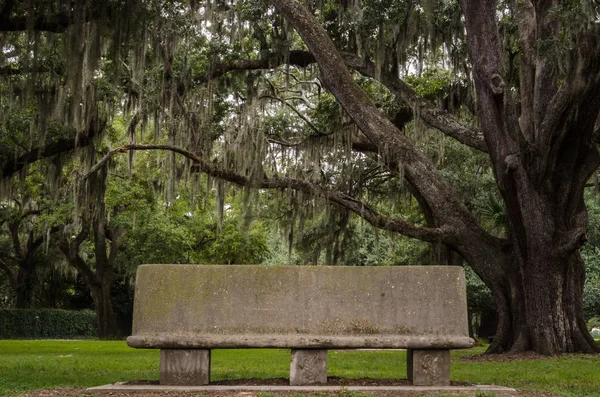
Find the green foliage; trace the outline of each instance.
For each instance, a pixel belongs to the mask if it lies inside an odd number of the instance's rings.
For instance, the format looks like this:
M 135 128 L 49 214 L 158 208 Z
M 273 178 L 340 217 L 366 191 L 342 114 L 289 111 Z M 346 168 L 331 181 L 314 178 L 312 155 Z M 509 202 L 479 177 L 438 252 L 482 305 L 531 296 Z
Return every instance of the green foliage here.
M 427 69 L 421 76 L 410 75 L 405 77 L 405 82 L 412 86 L 417 93 L 427 99 L 435 101 L 439 98 L 448 94 L 446 90 L 454 80 L 454 76 L 450 71 L 436 68 Z
M 600 204 L 597 192 L 586 191 L 585 200 L 588 211 L 588 240 L 581 250 L 581 253 L 586 265 L 586 280 L 584 286 L 583 298 L 584 302 L 584 314 L 587 319 L 594 317 L 600 317 Z
M 254 225 L 250 230 L 244 231 L 240 224 L 235 221 L 224 221 L 221 231 L 214 236 L 214 241 L 203 249 L 199 250 L 196 254 L 197 262 L 201 263 L 226 264 L 261 264 L 268 254 L 266 231 L 263 224 L 259 222 Z
M 331 132 L 340 122 L 341 112 L 341 108 L 333 95 L 329 93 L 324 93 L 319 96 L 315 109 L 311 111 L 311 117 L 315 120 L 314 124 L 321 132 Z
M 467 288 L 467 300 L 468 308 L 471 313 L 481 313 L 495 310 L 495 302 L 490 290 L 473 271 L 470 267 L 465 267 L 466 282 Z
M 485 195 L 477 197 L 473 204 L 474 210 L 480 217 L 485 228 L 496 235 L 504 237 L 507 226 L 507 221 L 504 207 L 504 203 L 497 193 L 492 190 Z
M 57 309 L 0 309 L 0 339 L 54 338 L 59 339 L 88 338 L 95 337 L 96 333 L 96 316 L 94 312 L 89 310 L 77 311 L 72 311 Z
M 600 328 L 600 317 L 593 317 L 588 321 L 587 325 L 590 330 L 593 328 Z

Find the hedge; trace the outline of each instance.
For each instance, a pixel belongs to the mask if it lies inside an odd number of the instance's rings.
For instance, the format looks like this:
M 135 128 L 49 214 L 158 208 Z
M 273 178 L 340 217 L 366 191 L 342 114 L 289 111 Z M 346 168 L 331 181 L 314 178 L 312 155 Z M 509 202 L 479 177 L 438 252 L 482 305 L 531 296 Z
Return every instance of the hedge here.
M 55 309 L 0 309 L 0 339 L 22 339 L 41 338 L 64 339 L 89 338 L 97 336 L 97 328 L 95 312 L 88 310 L 74 311 Z

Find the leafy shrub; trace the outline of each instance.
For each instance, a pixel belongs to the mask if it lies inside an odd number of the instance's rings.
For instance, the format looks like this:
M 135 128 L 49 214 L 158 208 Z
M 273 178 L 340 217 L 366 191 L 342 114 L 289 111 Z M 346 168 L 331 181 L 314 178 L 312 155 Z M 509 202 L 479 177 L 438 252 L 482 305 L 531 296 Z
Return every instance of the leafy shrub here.
M 91 310 L 73 311 L 54 309 L 0 309 L 0 339 L 54 338 L 59 339 L 88 338 L 97 336 L 96 314 Z

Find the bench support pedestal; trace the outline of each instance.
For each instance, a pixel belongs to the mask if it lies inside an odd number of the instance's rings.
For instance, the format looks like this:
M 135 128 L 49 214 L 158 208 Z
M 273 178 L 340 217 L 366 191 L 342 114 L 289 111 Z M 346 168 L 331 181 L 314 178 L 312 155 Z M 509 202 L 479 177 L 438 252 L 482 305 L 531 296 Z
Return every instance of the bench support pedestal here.
M 327 384 L 327 350 L 317 349 L 292 349 L 291 352 L 290 377 L 290 385 L 294 386 L 298 385 Z
M 160 385 L 179 385 L 194 386 L 207 385 L 210 380 L 210 350 L 206 349 L 161 349 L 160 356 Z
M 414 386 L 448 386 L 450 383 L 450 351 L 445 349 L 433 350 L 423 350 L 407 349 L 407 374 L 408 380 L 412 382 Z

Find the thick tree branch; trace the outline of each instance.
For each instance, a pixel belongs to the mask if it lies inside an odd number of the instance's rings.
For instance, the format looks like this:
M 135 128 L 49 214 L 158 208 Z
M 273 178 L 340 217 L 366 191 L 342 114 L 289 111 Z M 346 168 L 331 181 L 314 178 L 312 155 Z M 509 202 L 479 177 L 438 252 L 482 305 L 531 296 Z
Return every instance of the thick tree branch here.
M 8 32 L 34 30 L 35 31 L 43 31 L 55 33 L 62 33 L 73 23 L 67 14 L 58 14 L 56 15 L 43 15 L 31 19 L 26 16 L 21 16 L 9 17 L 5 15 L 0 15 L 0 32 Z
M 474 127 L 464 123 L 451 114 L 439 108 L 419 95 L 408 85 L 388 72 L 382 72 L 380 81 L 404 104 L 414 109 L 419 109 L 419 114 L 423 121 L 432 127 L 468 146 L 484 152 L 488 151 L 481 131 Z M 191 79 L 195 84 L 200 84 L 223 75 L 232 71 L 265 69 L 274 68 L 282 65 L 287 60 L 282 57 L 271 53 L 265 59 L 255 60 L 237 60 L 214 65 L 210 72 L 195 76 Z M 366 62 L 356 55 L 348 53 L 340 53 L 347 66 L 370 78 L 375 78 L 375 68 L 373 62 Z M 313 54 L 307 51 L 296 50 L 291 52 L 287 61 L 290 66 L 305 67 L 316 62 Z
M 21 155 L 15 160 L 5 161 L 0 167 L 0 179 L 8 177 L 22 170 L 26 165 L 47 157 L 71 151 L 78 147 L 83 147 L 92 143 L 94 133 L 81 133 L 75 138 L 64 138 L 48 144 L 34 148 Z
M 369 206 L 343 193 L 326 189 L 304 180 L 284 177 L 264 177 L 259 180 L 254 180 L 235 172 L 220 165 L 207 162 L 194 153 L 184 149 L 170 145 L 148 145 L 128 144 L 110 151 L 97 163 L 91 169 L 83 178 L 83 182 L 101 168 L 106 166 L 109 161 L 114 155 L 132 150 L 166 150 L 180 154 L 196 163 L 200 171 L 217 178 L 242 186 L 263 189 L 283 189 L 288 188 L 315 195 L 320 195 L 329 200 L 350 210 L 363 218 L 376 227 L 386 230 L 397 232 L 404 235 L 425 241 L 435 242 L 454 237 L 455 230 L 447 227 L 429 228 L 412 225 L 403 219 L 384 216 Z
M 355 82 L 346 65 L 322 26 L 303 4 L 295 0 L 279 0 L 271 2 L 275 9 L 291 23 L 315 57 L 321 70 L 321 79 L 362 132 L 379 150 L 380 157 L 391 170 L 391 164 L 398 163 L 403 167 L 406 180 L 417 189 L 439 222 L 440 228 L 453 230 L 448 237 L 442 241 L 461 254 L 465 259 L 484 280 L 491 280 L 502 274 L 501 258 L 490 259 L 489 252 L 497 249 L 504 244 L 500 239 L 493 237 L 482 229 L 475 218 L 458 198 L 449 185 L 441 177 L 434 164 L 409 141 L 374 104 Z M 482 262 L 480 258 L 488 258 Z
M 523 0 L 521 1 L 515 1 L 515 6 L 519 15 L 521 15 L 521 21 L 518 25 L 521 51 L 519 55 L 519 91 L 521 103 L 521 110 L 520 127 L 523 134 L 528 141 L 536 141 L 536 130 L 534 124 L 534 100 L 535 74 L 535 60 L 534 60 L 536 40 L 536 18 L 534 8 L 530 0 Z
M 92 286 L 97 284 L 94 272 L 81 257 L 79 253 L 79 248 L 89 233 L 89 223 L 84 218 L 82 221 L 82 228 L 76 236 L 70 242 L 69 240 L 66 231 L 63 230 L 59 238 L 59 242 L 58 246 L 65 256 L 70 265 L 74 267 L 84 279 L 88 285 Z
M 74 14 L 81 11 L 76 1 L 68 11 L 58 12 L 54 14 L 47 14 L 45 10 L 35 9 L 26 11 L 33 13 L 30 15 L 12 15 L 14 1 L 10 0 L 8 4 L 4 8 L 0 9 L 0 32 L 37 31 L 42 31 L 54 33 L 64 33 L 70 26 L 78 23 L 87 22 L 98 19 L 104 16 L 110 17 L 112 13 L 121 12 L 124 10 L 111 10 L 108 2 L 101 0 L 97 0 L 91 3 L 91 7 L 85 10 L 85 14 L 81 20 Z
M 42 235 L 41 235 L 36 238 L 33 232 L 30 232 L 27 245 L 28 249 L 27 255 L 33 255 L 37 249 L 41 246 L 44 241 L 46 236 Z M 58 226 L 52 226 L 49 230 L 49 234 L 51 234 L 55 233 L 60 230 Z
M 473 64 L 473 74 L 477 95 L 479 116 L 484 137 L 492 159 L 497 170 L 508 155 L 519 152 L 521 144 L 525 144 L 524 139 L 518 126 L 516 110 L 511 103 L 510 92 L 507 85 L 501 48 L 501 42 L 496 21 L 496 0 L 459 0 L 465 19 L 465 25 L 467 33 L 467 45 L 470 58 Z
M 486 153 L 487 149 L 481 130 L 464 123 L 451 114 L 439 108 L 418 94 L 414 89 L 391 73 L 386 71 L 381 71 L 381 83 L 385 86 L 403 103 L 413 109 L 418 109 L 420 117 L 425 123 L 447 135 L 468 146 Z M 374 79 L 376 75 L 374 62 L 364 61 L 359 57 L 348 53 L 342 55 L 347 66 L 366 76 Z
M 22 67 L 14 65 L 7 65 L 0 67 L 0 76 L 16 76 L 26 74 L 52 73 L 57 74 L 63 74 L 63 69 L 59 66 L 52 68 L 45 66 L 40 66 L 35 68 L 29 69 L 23 69 Z
M 363 90 L 357 85 L 333 43 L 319 22 L 300 2 L 292 0 L 273 1 L 275 9 L 293 25 L 317 60 L 321 73 L 322 80 L 366 137 L 380 149 L 381 158 L 387 163 L 399 162 L 403 165 L 405 178 L 419 190 L 443 225 L 465 227 L 478 233 L 482 232 L 474 217 L 456 197 L 449 185 L 440 176 L 435 166 L 426 156 L 416 149 L 409 139 L 400 132 L 374 104 Z
M 298 50 L 289 51 L 289 57 L 285 58 L 280 54 L 270 53 L 263 58 L 252 60 L 234 60 L 223 63 L 215 63 L 212 67 L 210 71 L 192 76 L 192 82 L 196 84 L 202 84 L 232 71 L 268 69 L 275 68 L 283 64 L 287 61 L 289 65 L 300 67 L 305 67 L 315 62 L 314 58 L 310 52 Z
M 106 235 L 110 242 L 109 246 L 110 248 L 110 252 L 108 258 L 108 263 L 113 267 L 116 262 L 117 257 L 120 244 L 120 238 L 123 233 L 123 229 L 121 227 L 117 227 L 110 232 L 110 233 Z

